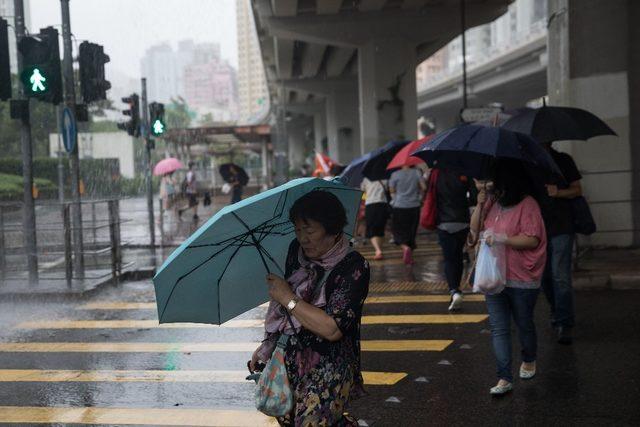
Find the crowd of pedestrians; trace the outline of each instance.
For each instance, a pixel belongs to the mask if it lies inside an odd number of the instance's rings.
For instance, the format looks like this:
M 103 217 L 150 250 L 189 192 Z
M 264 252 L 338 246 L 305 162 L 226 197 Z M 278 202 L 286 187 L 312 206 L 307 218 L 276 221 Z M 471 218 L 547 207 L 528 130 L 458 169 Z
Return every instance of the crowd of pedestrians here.
M 522 357 L 519 373 L 520 379 L 531 379 L 536 375 L 537 339 L 534 311 L 540 289 L 544 291 L 550 307 L 550 326 L 556 330 L 558 343 L 571 345 L 575 319 L 572 282 L 572 257 L 575 239 L 571 199 L 581 196 L 580 173 L 570 155 L 556 151 L 549 143 L 543 145 L 560 169 L 562 177 L 555 177 L 555 182 L 544 186 L 535 182 L 518 161 L 497 161 L 490 179 L 479 181 L 445 168 L 439 169 L 433 187 L 436 192 L 436 235 L 443 255 L 444 273 L 450 293 L 449 311 L 462 310 L 464 295 L 461 288 L 464 284 L 473 285 L 475 268 L 470 261 L 474 257 L 472 248 L 481 243 L 502 249 L 505 279 L 504 287 L 486 296 L 498 382 L 490 391 L 494 395 L 505 394 L 513 389 L 511 342 L 511 318 L 516 326 Z M 424 202 L 427 188 L 425 177 L 429 172 L 417 167 L 405 167 L 392 173 L 389 180 L 371 181 L 365 178 L 360 188 L 365 192 L 366 237 L 370 239 L 375 252 L 374 260 L 383 259 L 382 245 L 386 228 L 390 225 L 394 243 L 403 249 L 403 263 L 410 265 L 415 262 L 412 253 L 415 248 L 421 207 Z M 465 259 L 469 267 L 465 275 Z

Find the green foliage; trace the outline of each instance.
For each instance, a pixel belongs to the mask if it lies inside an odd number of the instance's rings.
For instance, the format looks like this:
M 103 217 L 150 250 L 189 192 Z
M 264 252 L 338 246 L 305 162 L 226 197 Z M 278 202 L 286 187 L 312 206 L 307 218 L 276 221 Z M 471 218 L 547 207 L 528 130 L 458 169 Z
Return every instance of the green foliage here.
M 138 196 L 142 195 L 146 193 L 146 183 L 144 175 L 139 175 L 133 178 L 127 178 L 121 177 L 118 181 L 119 190 L 119 194 L 123 196 Z M 155 175 L 152 179 L 152 184 L 154 193 L 159 192 L 160 181 L 160 177 L 155 177 Z
M 181 96 L 176 99 L 172 97 L 171 103 L 166 106 L 165 111 L 165 121 L 168 129 L 188 128 L 196 114 L 190 111 L 186 102 Z
M 207 113 L 200 117 L 200 118 L 198 122 L 199 125 L 205 127 L 210 126 L 214 126 L 215 122 L 211 113 Z
M 5 201 L 12 200 L 22 200 L 23 196 L 23 177 L 19 175 L 13 175 L 0 173 L 0 200 Z M 57 186 L 52 181 L 45 179 L 38 178 L 34 179 L 34 183 L 39 192 L 39 198 L 49 198 L 54 196 L 57 191 Z
M 85 189 L 85 196 L 94 197 L 101 197 L 119 194 L 119 163 L 118 159 L 82 159 L 80 162 L 80 173 Z M 35 178 L 42 178 L 51 182 L 58 182 L 58 159 L 52 158 L 35 158 L 33 164 L 33 173 Z M 12 175 L 22 176 L 22 160 L 17 158 L 9 159 L 4 159 L 0 158 L 0 173 Z M 65 189 L 68 194 L 70 191 L 70 169 L 69 162 L 64 158 L 63 163 L 64 168 L 63 173 L 65 180 Z

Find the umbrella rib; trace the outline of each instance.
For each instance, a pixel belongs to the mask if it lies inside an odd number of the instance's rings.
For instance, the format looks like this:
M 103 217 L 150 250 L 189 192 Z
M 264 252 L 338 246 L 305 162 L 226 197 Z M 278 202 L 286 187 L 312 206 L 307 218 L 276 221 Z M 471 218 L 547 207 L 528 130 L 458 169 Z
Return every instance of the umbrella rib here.
M 231 212 L 231 213 L 247 230 L 247 231 L 254 243 L 254 246 L 257 248 L 262 245 L 258 242 L 254 234 L 252 229 L 250 229 L 247 225 L 235 212 Z M 258 250 L 258 252 L 265 268 L 268 274 L 270 271 L 264 258 L 260 250 Z
M 168 298 L 159 317 L 159 320 L 162 320 L 163 317 L 169 302 L 173 295 L 175 290 L 180 282 L 185 278 L 194 272 L 212 259 L 218 255 L 231 247 L 232 246 L 227 246 L 216 252 L 204 261 L 199 264 L 189 271 L 177 279 L 173 286 Z M 245 240 L 249 236 L 245 234 Z M 240 247 L 237 247 L 236 251 L 240 249 Z
M 232 261 L 240 250 L 241 246 L 238 246 L 229 259 L 218 279 L 218 284 L 217 288 L 218 292 L 217 305 L 218 311 L 218 323 L 221 324 L 220 301 L 220 292 L 221 282 L 224 276 Z M 249 233 L 244 234 L 244 241 L 249 237 Z

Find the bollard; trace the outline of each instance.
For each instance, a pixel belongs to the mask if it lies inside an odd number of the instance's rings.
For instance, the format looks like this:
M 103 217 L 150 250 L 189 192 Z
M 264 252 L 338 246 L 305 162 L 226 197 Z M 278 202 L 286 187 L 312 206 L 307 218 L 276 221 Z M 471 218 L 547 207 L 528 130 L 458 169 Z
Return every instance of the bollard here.
M 165 241 L 164 234 L 164 206 L 163 201 L 161 198 L 159 201 L 159 218 L 160 238 L 160 242 L 161 246 L 163 246 Z
M 94 200 L 91 204 L 92 229 L 92 235 L 93 253 L 94 253 L 93 257 L 94 265 L 96 265 L 97 267 L 98 261 L 96 252 L 97 246 L 97 242 L 96 244 L 97 239 L 96 232 L 96 203 Z
M 114 284 L 117 284 L 118 280 L 117 255 L 117 250 L 116 231 L 115 227 L 116 225 L 115 216 L 116 216 L 115 209 L 115 205 L 113 200 L 108 201 L 108 206 L 109 226 L 111 262 L 112 279 Z
M 70 208 L 70 204 L 64 203 L 62 206 L 63 232 L 64 248 L 65 270 L 65 275 L 68 287 L 72 288 L 73 269 L 71 235 Z
M 2 206 L 0 206 L 0 281 L 5 281 L 6 261 L 4 231 L 4 211 Z

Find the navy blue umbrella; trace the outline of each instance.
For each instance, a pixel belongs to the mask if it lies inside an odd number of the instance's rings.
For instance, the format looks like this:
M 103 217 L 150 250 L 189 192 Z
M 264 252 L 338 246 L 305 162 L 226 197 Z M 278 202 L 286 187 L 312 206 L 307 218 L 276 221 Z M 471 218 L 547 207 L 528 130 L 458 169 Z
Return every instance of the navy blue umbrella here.
M 342 183 L 348 186 L 359 188 L 364 177 L 373 180 L 388 179 L 390 175 L 391 171 L 387 171 L 386 167 L 393 158 L 410 141 L 391 141 L 381 147 L 353 160 L 342 173 L 339 178 Z
M 519 160 L 526 164 L 561 176 L 561 172 L 549 154 L 544 148 L 528 135 L 496 127 L 488 127 L 476 124 L 468 124 L 452 128 L 437 135 L 418 150 L 412 154 L 421 158 L 431 167 L 447 168 L 461 172 L 466 175 L 478 178 L 488 177 L 495 160 L 501 158 Z

